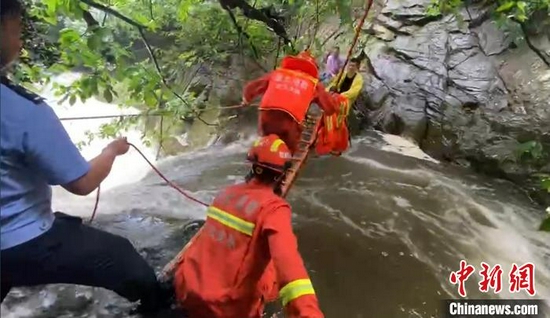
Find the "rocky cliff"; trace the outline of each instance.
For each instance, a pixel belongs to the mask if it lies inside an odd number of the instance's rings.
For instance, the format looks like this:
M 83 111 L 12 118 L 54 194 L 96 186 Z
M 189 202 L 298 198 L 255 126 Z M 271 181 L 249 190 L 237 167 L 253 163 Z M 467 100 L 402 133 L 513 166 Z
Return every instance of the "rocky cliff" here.
M 547 27 L 531 27 L 527 41 L 515 39 L 490 18 L 489 8 L 477 7 L 464 8 L 458 16 L 430 16 L 426 13 L 431 0 L 388 0 L 375 19 L 365 29 L 365 52 L 371 60 L 364 95 L 356 105 L 356 109 L 365 117 L 370 125 L 385 132 L 407 136 L 417 142 L 423 150 L 438 158 L 472 166 L 485 172 L 536 188 L 532 175 L 536 172 L 550 172 L 550 158 L 542 157 L 520 160 L 517 151 L 522 143 L 533 141 L 546 153 L 550 153 L 550 33 Z M 540 21 L 549 21 L 549 17 L 542 15 Z

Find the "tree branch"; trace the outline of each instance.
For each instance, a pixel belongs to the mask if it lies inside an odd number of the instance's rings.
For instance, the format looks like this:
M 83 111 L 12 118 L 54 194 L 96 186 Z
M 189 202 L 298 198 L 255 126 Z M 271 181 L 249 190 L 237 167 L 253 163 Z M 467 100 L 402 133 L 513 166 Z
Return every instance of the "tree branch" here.
M 277 62 L 280 54 L 281 44 L 281 39 L 278 40 L 277 52 L 275 56 L 273 67 L 273 70 L 275 70 L 277 66 Z
M 151 20 L 152 18 L 154 21 L 153 6 L 152 0 L 149 0 L 149 6 Z
M 316 37 L 319 29 L 320 28 L 319 13 L 319 0 L 316 0 L 316 9 L 315 26 L 313 36 L 311 37 L 310 46 L 312 46 L 315 42 Z
M 329 40 L 337 35 L 338 33 L 341 34 L 345 32 L 340 30 L 340 28 L 337 29 L 335 29 L 332 33 L 328 35 L 326 39 L 322 41 L 321 46 L 322 47 L 324 47 Z M 340 33 L 338 32 L 340 31 Z
M 89 11 L 85 10 L 83 10 L 83 18 L 85 21 L 89 29 L 92 29 L 99 26 L 99 22 L 96 20 L 95 19 Z
M 93 2 L 92 0 L 79 0 L 82 2 L 92 7 L 115 16 L 120 19 L 133 26 L 136 27 L 151 59 L 160 78 L 165 87 L 175 96 L 183 103 L 189 107 L 197 118 L 206 125 L 211 126 L 219 126 L 216 124 L 212 124 L 207 122 L 203 120 L 195 109 L 180 95 L 171 88 L 168 84 L 163 74 L 157 59 L 145 35 L 144 31 L 146 27 L 120 13 L 115 10 L 101 4 Z
M 289 44 L 292 45 L 292 43 L 288 36 L 284 27 L 280 20 L 283 18 L 272 13 L 270 7 L 267 8 L 257 9 L 251 6 L 244 0 L 218 0 L 223 9 L 230 10 L 236 8 L 240 8 L 243 13 L 246 17 L 257 21 L 262 22 L 268 26 L 273 32 L 283 39 L 285 44 Z
M 254 59 L 253 59 L 256 65 L 261 68 L 264 72 L 267 72 L 267 68 L 266 70 L 257 60 L 259 56 L 257 49 L 254 45 L 249 35 L 241 28 L 236 19 L 233 13 L 229 8 L 225 7 L 224 8 L 228 13 L 235 27 L 239 33 L 241 35 L 245 37 L 250 46 L 252 50 L 254 55 Z
M 160 133 L 159 142 L 159 146 L 157 151 L 155 160 L 159 161 L 158 160 L 160 156 L 161 151 L 163 148 L 163 132 L 164 128 L 163 126 L 164 116 L 161 116 L 160 121 Z
M 91 0 L 80 0 L 81 2 L 86 4 L 92 7 L 115 16 L 120 19 L 133 26 L 140 29 L 146 29 L 146 27 L 135 21 L 127 17 L 113 9 L 101 4 L 95 2 Z
M 207 122 L 203 120 L 195 109 L 180 95 L 171 88 L 168 84 L 166 79 L 163 74 L 157 59 L 148 41 L 142 28 L 138 28 L 141 38 L 146 48 L 158 74 L 162 82 L 167 89 L 183 103 L 188 106 L 199 120 L 206 125 L 211 126 L 219 126 L 216 124 L 212 124 Z

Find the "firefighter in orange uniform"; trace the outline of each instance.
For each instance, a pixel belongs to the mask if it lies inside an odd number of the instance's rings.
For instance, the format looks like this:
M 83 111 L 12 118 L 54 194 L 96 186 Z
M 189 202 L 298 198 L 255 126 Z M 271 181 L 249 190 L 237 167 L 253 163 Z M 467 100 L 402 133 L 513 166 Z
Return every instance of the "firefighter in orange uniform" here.
M 287 201 L 280 197 L 281 183 L 290 164 L 291 154 L 284 142 L 275 135 L 268 135 L 255 142 L 248 154 L 247 159 L 252 162 L 252 168 L 246 178 L 246 182 L 228 187 L 219 193 L 208 209 L 206 223 L 190 244 L 175 272 L 174 281 L 177 299 L 189 316 L 193 318 L 258 318 L 262 316 L 266 300 L 269 296 L 269 280 L 273 278 L 280 287 L 279 296 L 285 309 L 286 318 L 320 318 L 324 317 L 319 308 L 318 301 L 297 247 L 297 241 L 292 229 L 291 220 L 291 209 Z
M 263 136 L 273 134 L 279 136 L 288 146 L 292 154 L 296 153 L 302 132 L 302 123 L 306 116 L 308 108 L 312 102 L 317 103 L 327 116 L 336 113 L 336 103 L 319 80 L 319 71 L 315 60 L 306 50 L 296 56 L 288 56 L 284 57 L 279 68 L 247 84 L 243 92 L 243 104 L 248 104 L 259 95 L 264 94 L 260 103 L 259 128 L 259 134 Z
M 350 108 L 349 100 L 345 96 L 334 93 L 334 97 L 338 102 L 338 112 L 330 116 L 323 116 L 322 122 L 319 128 L 317 141 L 316 144 L 316 155 L 326 155 L 331 154 L 336 156 L 340 156 L 345 151 L 349 148 L 349 131 L 347 125 L 347 119 Z

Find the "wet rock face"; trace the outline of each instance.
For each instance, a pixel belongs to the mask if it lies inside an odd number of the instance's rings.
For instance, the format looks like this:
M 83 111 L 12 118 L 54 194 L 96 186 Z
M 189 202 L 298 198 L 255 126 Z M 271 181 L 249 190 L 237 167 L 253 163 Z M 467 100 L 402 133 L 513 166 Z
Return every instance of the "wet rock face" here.
M 543 9 L 542 9 L 535 12 L 532 17 L 529 23 L 526 24 L 523 28 L 524 33 L 528 35 L 528 43 L 531 48 L 536 51 L 538 55 L 545 63 L 550 68 L 550 20 L 548 17 L 548 11 Z
M 539 163 L 524 168 L 512 159 L 515 149 L 520 143 L 537 139 L 550 152 L 550 126 L 544 123 L 550 122 L 550 75 L 544 78 L 546 66 L 539 54 L 523 44 L 513 49 L 512 38 L 491 20 L 487 8 L 473 7 L 462 9 L 461 18 L 453 16 L 431 16 L 426 13 L 432 1 L 428 0 L 388 0 L 381 12 L 364 31 L 371 36 L 365 49 L 372 66 L 372 74 L 365 74 L 367 84 L 355 107 L 371 125 L 380 130 L 409 137 L 417 142 L 424 150 L 437 157 L 490 168 L 491 173 L 511 179 L 541 168 Z M 538 32 L 531 37 L 532 42 L 543 43 L 546 33 Z

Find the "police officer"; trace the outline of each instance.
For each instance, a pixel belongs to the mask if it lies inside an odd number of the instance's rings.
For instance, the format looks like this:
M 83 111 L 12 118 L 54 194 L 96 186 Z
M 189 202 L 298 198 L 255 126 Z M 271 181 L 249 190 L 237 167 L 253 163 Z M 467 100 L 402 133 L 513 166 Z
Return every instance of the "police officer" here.
M 0 65 L 1 69 L 0 114 L 1 141 L 0 146 L 0 190 L 1 301 L 5 298 L 11 287 L 63 283 L 102 287 L 112 290 L 131 301 L 140 301 L 139 311 L 144 312 L 155 311 L 164 305 L 166 298 L 153 270 L 139 254 L 127 239 L 83 224 L 80 218 L 52 212 L 51 204 L 52 194 L 50 185 L 59 185 L 75 195 L 88 195 L 108 176 L 116 157 L 125 154 L 130 147 L 124 137 L 111 142 L 94 160 L 86 161 L 72 142 L 53 110 L 42 99 L 11 83 L 4 75 L 8 66 L 16 60 L 21 49 L 22 5 L 16 0 L 1 0 L 0 16 L 1 32 Z

